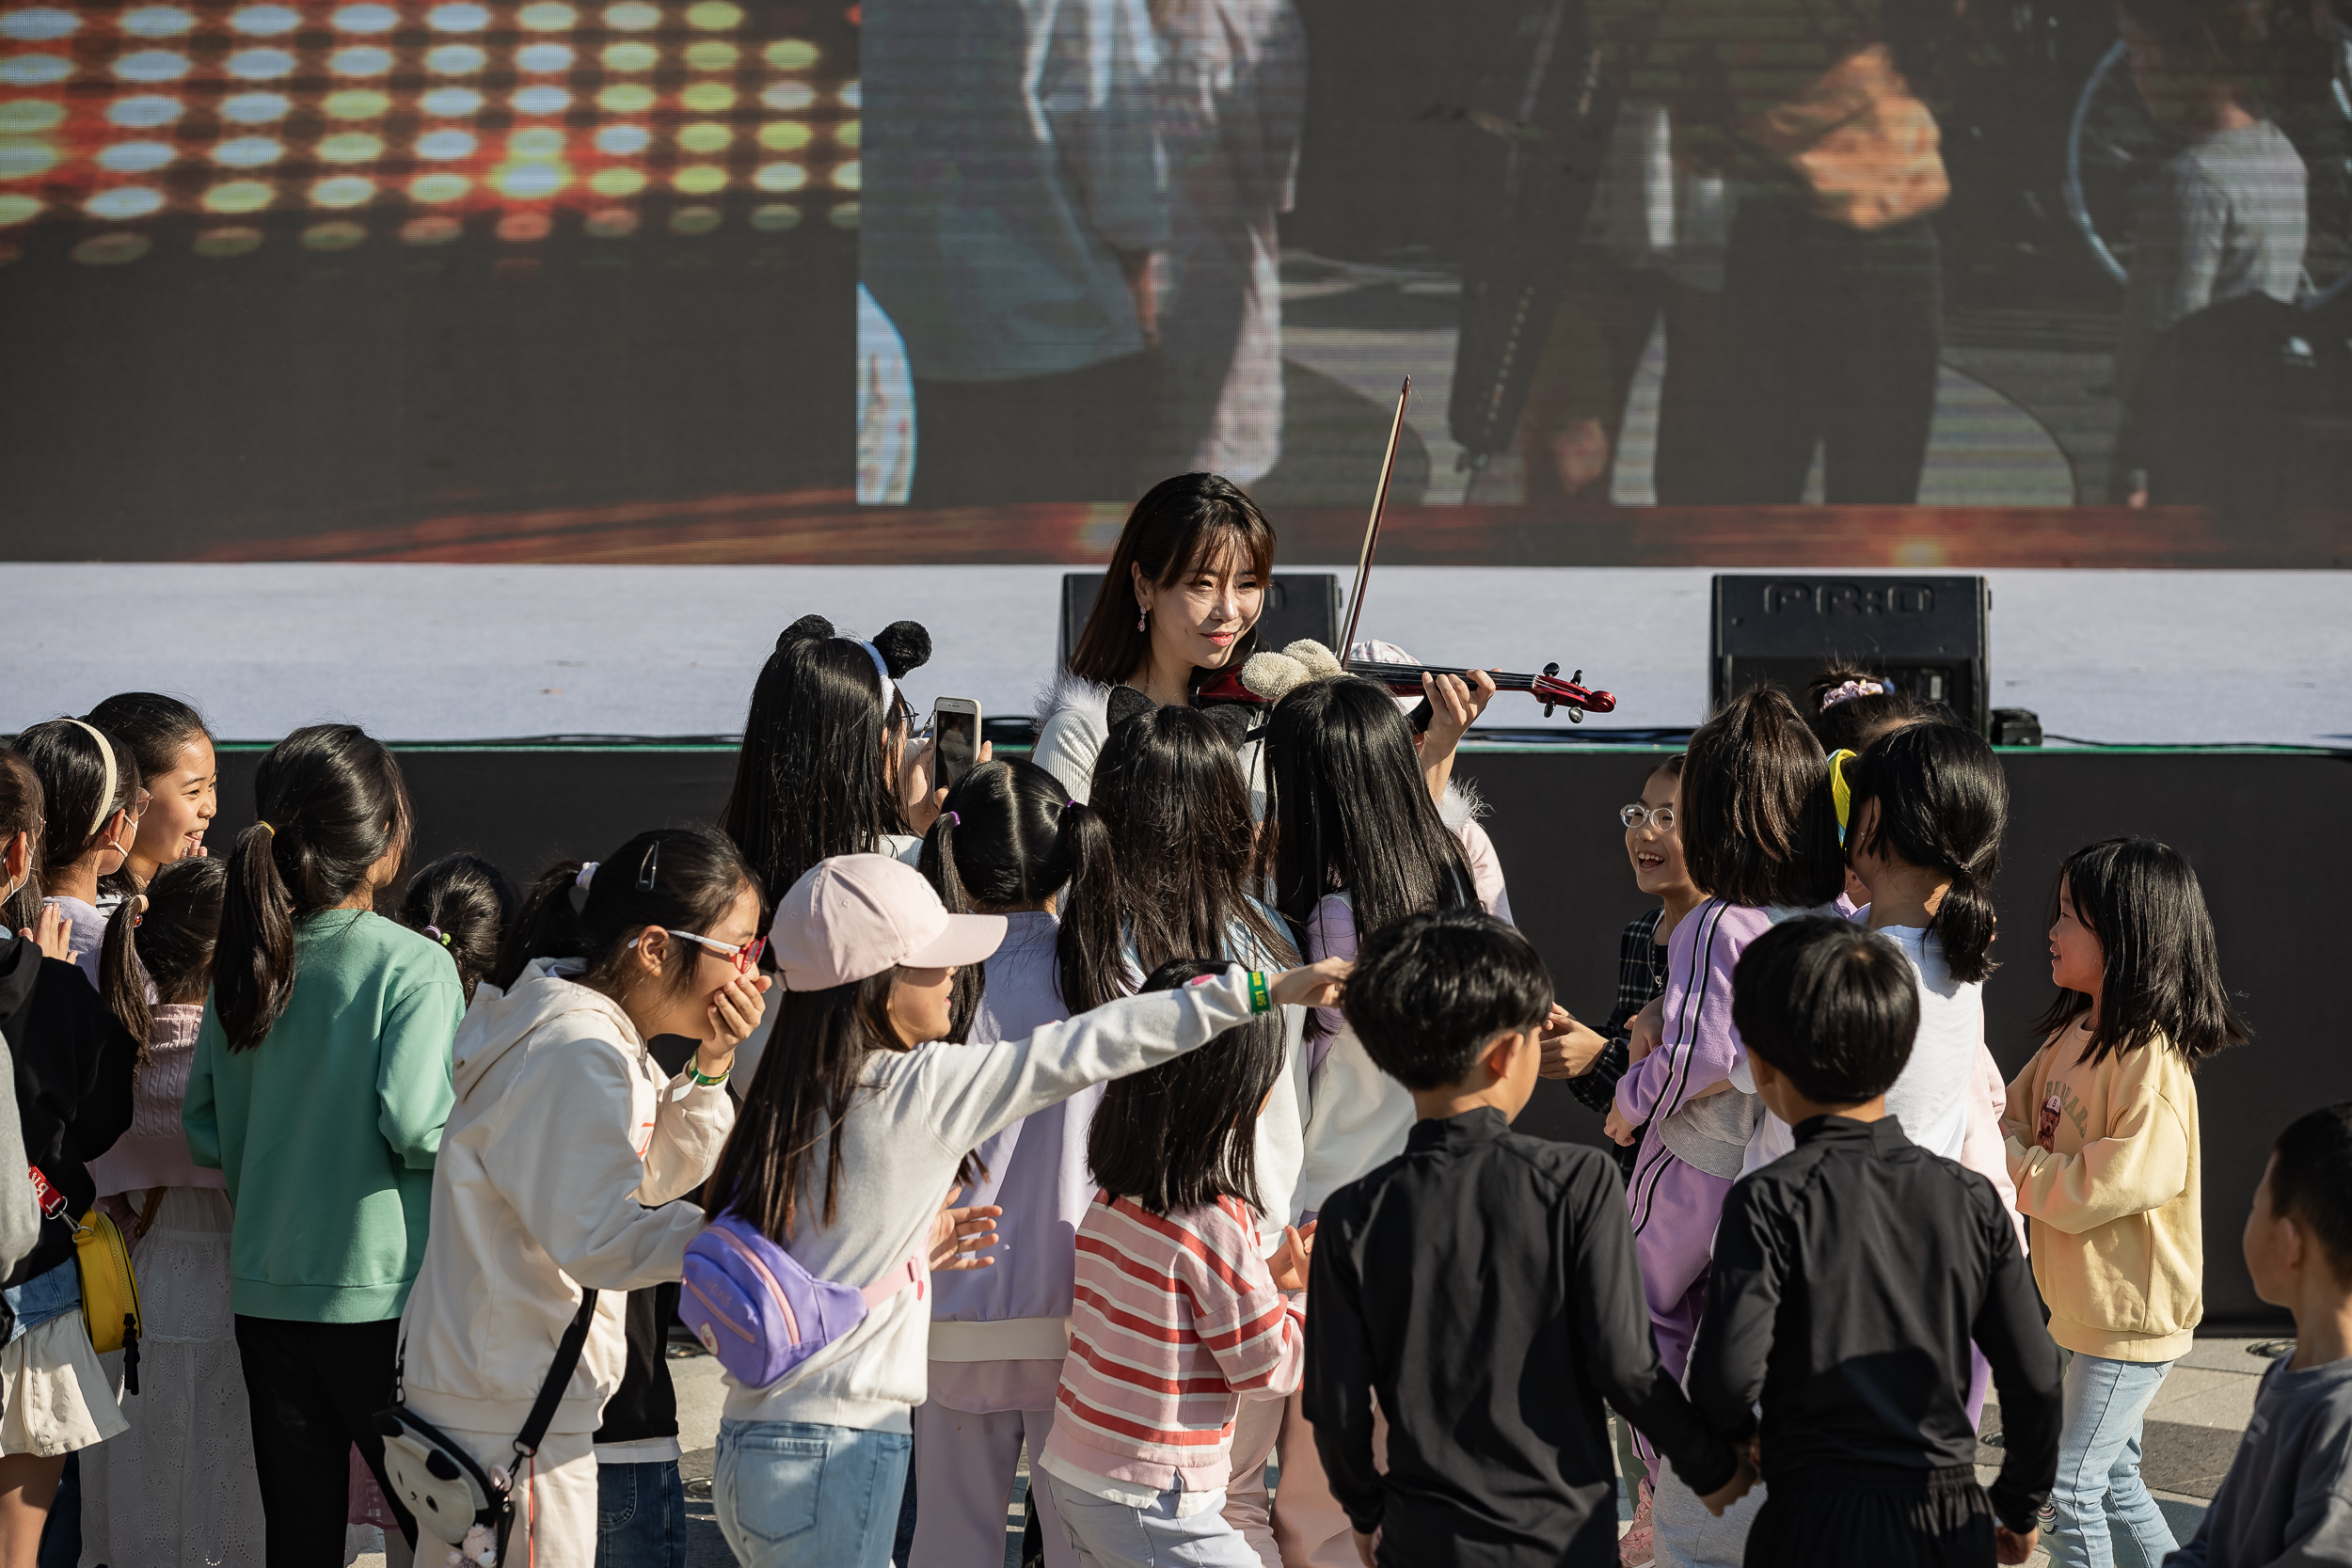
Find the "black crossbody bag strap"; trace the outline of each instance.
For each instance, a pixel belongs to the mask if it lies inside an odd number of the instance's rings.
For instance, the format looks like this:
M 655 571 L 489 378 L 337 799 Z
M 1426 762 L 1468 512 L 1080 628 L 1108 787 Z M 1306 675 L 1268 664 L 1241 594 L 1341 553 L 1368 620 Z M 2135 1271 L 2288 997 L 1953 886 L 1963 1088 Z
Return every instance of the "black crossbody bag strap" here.
M 517 1493 L 528 1485 L 521 1461 L 534 1456 L 552 1420 L 580 1356 L 594 1319 L 598 1291 L 586 1289 L 580 1306 L 560 1338 L 546 1380 L 513 1446 L 517 1463 L 513 1468 L 515 1487 L 509 1491 L 496 1534 L 499 1561 L 505 1562 L 508 1538 L 522 1501 Z

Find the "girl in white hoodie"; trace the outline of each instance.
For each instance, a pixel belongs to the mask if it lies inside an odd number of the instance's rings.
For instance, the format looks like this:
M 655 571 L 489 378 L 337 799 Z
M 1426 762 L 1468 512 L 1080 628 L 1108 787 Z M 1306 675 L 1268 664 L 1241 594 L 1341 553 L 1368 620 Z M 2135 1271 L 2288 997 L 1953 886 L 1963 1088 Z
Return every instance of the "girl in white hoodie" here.
M 405 1402 L 488 1466 L 509 1465 L 527 1488 L 510 1553 L 551 1568 L 592 1568 L 596 1556 L 598 1480 L 592 1438 L 625 1370 L 625 1292 L 680 1277 L 684 1248 L 705 1224 L 697 1208 L 676 1203 L 708 1177 L 735 1117 L 726 1085 L 737 1046 L 761 1017 L 770 981 L 756 973 L 761 899 L 757 881 L 727 838 L 705 830 L 643 832 L 599 863 L 563 863 L 543 876 L 529 895 L 511 947 L 457 1032 L 453 1066 L 454 1097 L 434 1176 L 430 1242 L 401 1323 Z M 585 1289 L 601 1291 L 586 1344 L 535 1459 L 519 1459 L 513 1447 Z M 690 1036 L 701 1043 L 683 1072 L 663 1073 L 646 1046 L 658 1035 Z
M 713 1485 L 721 1531 L 745 1568 L 881 1568 L 888 1561 L 911 1443 L 911 1410 L 925 1400 L 930 1303 L 923 1259 L 941 1199 L 966 1153 L 1006 1128 L 1088 1087 L 1168 1059 L 1279 1005 L 1332 1004 L 1346 966 L 1341 962 L 1273 974 L 1234 967 L 1176 991 L 1115 999 L 1079 1018 L 992 1044 L 916 1049 L 946 1034 L 955 969 L 988 958 L 1005 938 L 1004 916 L 949 915 L 919 873 L 881 856 L 844 856 L 816 865 L 782 898 L 771 931 L 786 990 L 773 1037 L 705 1199 L 712 1215 L 731 1211 L 753 1223 L 816 1277 L 865 1291 L 903 1275 L 907 1284 L 878 1300 L 864 1319 L 771 1386 L 729 1384 Z

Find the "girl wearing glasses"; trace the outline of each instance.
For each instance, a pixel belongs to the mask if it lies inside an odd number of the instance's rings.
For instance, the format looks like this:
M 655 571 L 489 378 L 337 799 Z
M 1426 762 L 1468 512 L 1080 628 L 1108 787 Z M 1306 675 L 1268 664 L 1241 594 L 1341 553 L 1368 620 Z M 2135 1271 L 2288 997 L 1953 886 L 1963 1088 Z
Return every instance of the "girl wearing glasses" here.
M 31 727 L 21 735 L 16 746 L 41 782 L 48 821 L 40 850 L 40 939 L 49 947 L 54 934 L 62 935 L 72 960 L 102 990 L 101 957 L 106 920 L 99 906 L 101 880 L 121 869 L 148 803 L 138 767 L 128 749 L 105 732 L 83 720 L 59 719 Z M 11 911 L 10 926 L 34 924 L 29 911 L 22 920 Z
M 453 1104 L 435 1164 L 430 1241 L 401 1323 L 406 1404 L 488 1466 L 515 1463 L 513 1445 L 548 1374 L 551 1352 L 589 1290 L 600 1291 L 586 1343 L 536 1458 L 516 1480 L 528 1486 L 528 1540 L 509 1543 L 511 1557 L 585 1565 L 597 1559 L 599 1478 L 594 1442 L 602 1409 L 622 1384 L 627 1358 L 626 1293 L 680 1278 L 684 1247 L 705 1224 L 695 1206 L 672 1202 L 704 1183 L 736 1118 L 727 1085 L 739 1043 L 761 1019 L 770 980 L 759 974 L 761 895 L 750 867 L 726 836 L 702 829 L 643 832 L 598 863 L 560 862 L 530 889 L 511 940 L 456 1035 Z M 649 1046 L 660 1035 L 697 1041 L 682 1070 L 664 1072 Z

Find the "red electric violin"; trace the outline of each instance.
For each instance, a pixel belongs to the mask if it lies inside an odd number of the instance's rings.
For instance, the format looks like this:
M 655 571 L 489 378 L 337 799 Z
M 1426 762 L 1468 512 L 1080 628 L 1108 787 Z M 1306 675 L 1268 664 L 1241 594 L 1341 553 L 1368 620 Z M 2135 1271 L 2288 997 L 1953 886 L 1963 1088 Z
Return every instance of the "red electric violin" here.
M 1570 721 L 1581 722 L 1585 712 L 1608 714 L 1616 706 L 1613 693 L 1583 687 L 1581 669 L 1563 680 L 1556 661 L 1536 674 L 1488 672 L 1498 691 L 1525 691 L 1539 700 L 1548 718 L 1558 705 L 1567 707 Z M 1380 476 L 1362 545 L 1340 647 L 1341 653 L 1354 645 L 1369 575 L 1397 456 L 1410 384 L 1408 376 L 1401 388 Z M 1440 673 L 1469 680 L 1470 671 L 1347 658 L 1342 660 L 1348 674 L 1368 678 L 1399 695 L 1421 695 L 1422 675 Z M 1203 699 L 1262 704 L 1265 699 L 1244 685 L 1239 668 L 1229 667 L 1198 689 Z

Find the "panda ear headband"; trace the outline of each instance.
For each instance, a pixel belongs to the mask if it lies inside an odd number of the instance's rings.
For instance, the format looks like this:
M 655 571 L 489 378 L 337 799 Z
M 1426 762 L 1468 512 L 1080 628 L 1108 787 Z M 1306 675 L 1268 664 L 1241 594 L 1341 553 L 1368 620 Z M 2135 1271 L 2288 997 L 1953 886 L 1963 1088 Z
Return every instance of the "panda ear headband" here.
M 930 661 L 933 646 L 928 630 L 921 624 L 909 620 L 893 623 L 868 640 L 845 637 L 823 616 L 811 614 L 796 621 L 778 638 L 778 651 L 798 641 L 837 638 L 856 643 L 872 660 L 882 687 L 886 707 L 904 700 L 898 685 L 907 673 Z

